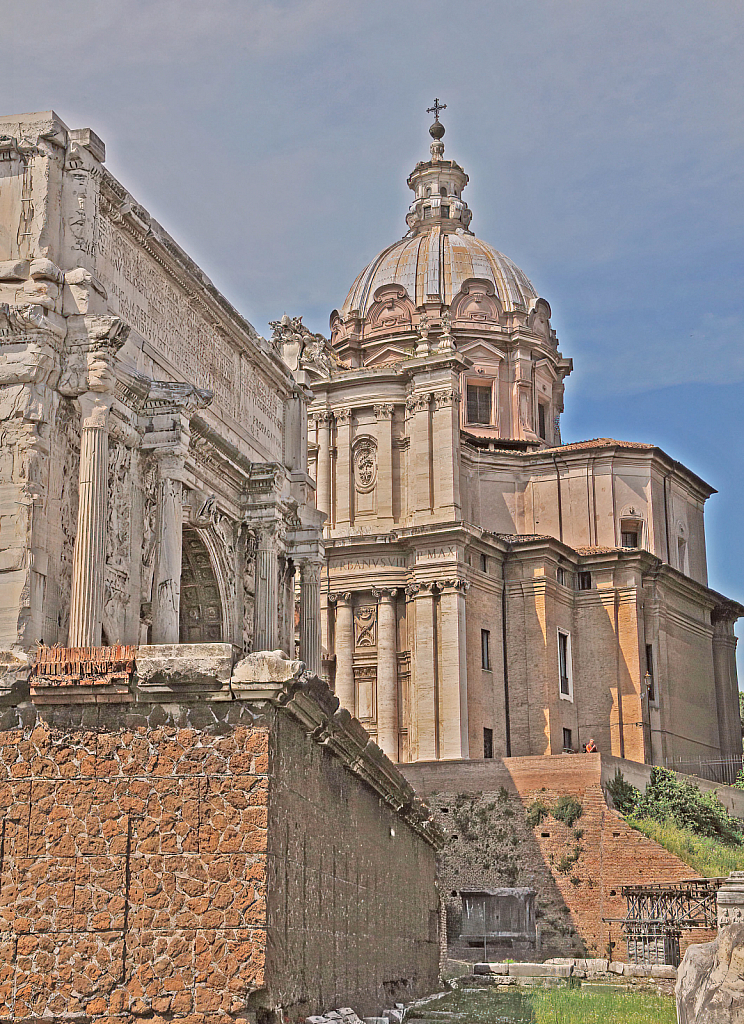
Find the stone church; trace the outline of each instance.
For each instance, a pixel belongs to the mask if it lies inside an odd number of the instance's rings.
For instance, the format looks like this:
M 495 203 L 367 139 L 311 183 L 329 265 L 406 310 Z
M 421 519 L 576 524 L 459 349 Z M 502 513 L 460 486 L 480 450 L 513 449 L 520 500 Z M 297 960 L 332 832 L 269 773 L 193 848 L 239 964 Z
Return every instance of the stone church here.
M 414 197 L 406 217 L 408 231 L 361 270 L 343 303 L 330 317 L 330 346 L 289 318 L 275 324 L 275 338 L 297 380 L 311 387 L 309 451 L 319 510 L 325 515 L 326 564 L 321 597 L 325 673 L 341 702 L 364 724 L 390 758 L 399 762 L 557 753 L 580 750 L 592 738 L 603 752 L 657 765 L 676 757 L 715 758 L 742 755 L 733 625 L 744 609 L 707 587 L 704 505 L 714 489 L 655 445 L 602 438 L 563 445 L 560 432 L 565 380 L 572 368 L 550 324 L 551 307 L 514 262 L 471 233 L 464 168 L 444 157 L 444 128 L 435 109 L 430 159 L 418 163 L 407 180 Z

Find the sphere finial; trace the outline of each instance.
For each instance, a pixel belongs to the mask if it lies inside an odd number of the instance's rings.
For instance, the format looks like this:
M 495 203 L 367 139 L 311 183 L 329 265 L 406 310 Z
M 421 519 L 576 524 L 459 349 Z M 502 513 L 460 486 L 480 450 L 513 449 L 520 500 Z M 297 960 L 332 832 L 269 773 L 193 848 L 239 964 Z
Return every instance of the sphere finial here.
M 440 123 L 439 116 L 440 111 L 446 109 L 446 104 L 440 104 L 438 98 L 435 98 L 434 104 L 431 108 L 427 108 L 427 113 L 434 113 L 435 119 L 429 130 L 430 135 L 437 141 L 441 140 L 445 132 L 444 126 Z

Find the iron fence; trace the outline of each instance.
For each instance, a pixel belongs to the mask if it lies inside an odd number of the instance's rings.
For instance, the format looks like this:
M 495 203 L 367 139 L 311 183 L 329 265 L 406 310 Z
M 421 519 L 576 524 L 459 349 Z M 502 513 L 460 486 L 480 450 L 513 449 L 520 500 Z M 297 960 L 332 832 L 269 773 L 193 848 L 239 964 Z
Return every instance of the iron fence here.
M 738 775 L 742 768 L 742 756 L 718 759 L 692 758 L 667 758 L 664 762 L 665 767 L 683 774 L 694 776 L 727 785 L 733 785 L 736 781 Z

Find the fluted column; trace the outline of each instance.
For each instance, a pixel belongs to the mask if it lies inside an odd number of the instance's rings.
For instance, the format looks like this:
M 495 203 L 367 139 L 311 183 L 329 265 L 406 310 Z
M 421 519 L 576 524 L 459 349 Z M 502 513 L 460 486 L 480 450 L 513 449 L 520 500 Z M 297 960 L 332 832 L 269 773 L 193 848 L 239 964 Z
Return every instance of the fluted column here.
M 316 487 L 316 508 L 330 517 L 331 509 L 331 457 L 330 453 L 331 443 L 330 433 L 331 419 L 331 413 L 322 413 L 317 416 L 318 431 L 317 436 L 318 449 L 317 460 Z
M 72 585 L 68 644 L 72 647 L 89 646 L 100 646 L 102 634 L 102 618 L 104 593 L 108 490 L 108 419 L 113 397 L 109 393 L 87 392 L 78 397 L 81 413 L 81 440 L 79 474 L 79 497 L 77 527 L 73 556 Z
M 254 639 L 254 651 L 272 651 L 278 648 L 278 557 L 276 527 L 272 524 L 258 529 L 258 543 L 256 557 L 255 584 Z
M 160 453 L 155 451 L 158 470 L 158 494 L 157 527 L 152 602 L 152 643 L 157 644 L 178 644 L 180 637 L 180 586 L 182 566 L 183 509 L 183 487 L 182 478 L 184 466 L 183 456 L 172 452 Z
M 335 638 L 336 672 L 335 683 L 335 692 L 342 707 L 346 708 L 352 715 L 356 714 L 356 700 L 353 661 L 354 642 L 353 629 L 352 597 L 350 593 L 331 595 L 336 605 Z
M 383 589 L 375 592 L 378 599 L 378 652 L 377 675 L 377 745 L 394 761 L 398 761 L 398 702 L 396 589 Z
M 321 632 L 320 609 L 320 586 L 322 562 L 307 560 L 302 562 L 300 569 L 300 658 L 305 664 L 309 673 L 319 676 L 321 671 Z

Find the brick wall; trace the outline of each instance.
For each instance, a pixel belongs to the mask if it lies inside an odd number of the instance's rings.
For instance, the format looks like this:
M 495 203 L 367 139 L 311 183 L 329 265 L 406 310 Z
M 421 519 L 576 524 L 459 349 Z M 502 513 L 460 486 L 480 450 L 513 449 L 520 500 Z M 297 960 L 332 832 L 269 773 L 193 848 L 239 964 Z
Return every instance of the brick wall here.
M 373 1014 L 396 1001 L 430 993 L 437 987 L 439 952 L 434 850 L 420 839 L 404 821 L 369 788 L 360 784 L 327 750 L 312 741 L 295 722 L 281 715 L 271 736 L 271 783 L 269 839 L 267 983 L 274 1000 L 285 1008 L 292 1019 L 333 1007 L 352 1005 L 360 1015 Z
M 613 942 L 612 958 L 627 960 L 627 951 L 619 924 L 604 923 L 603 918 L 623 918 L 627 909 L 619 888 L 625 884 L 679 881 L 696 877 L 696 873 L 685 863 L 627 825 L 619 814 L 607 805 L 601 785 L 601 754 L 411 764 L 400 767 L 419 794 L 429 801 L 448 837 L 440 858 L 441 885 L 448 907 L 448 930 L 450 957 L 473 960 L 482 958 L 483 948 L 470 950 L 458 942 L 460 898 L 451 893 L 470 886 L 532 886 L 537 890 L 536 905 L 542 937 L 541 960 L 556 955 L 607 955 L 609 942 Z M 559 795 L 573 795 L 581 802 L 582 814 L 571 828 L 549 815 L 538 825 L 530 828 L 524 815 L 536 798 L 550 807 Z M 710 941 L 712 933 L 702 930 L 683 933 L 682 952 L 692 942 Z M 503 950 L 501 956 L 515 955 Z

